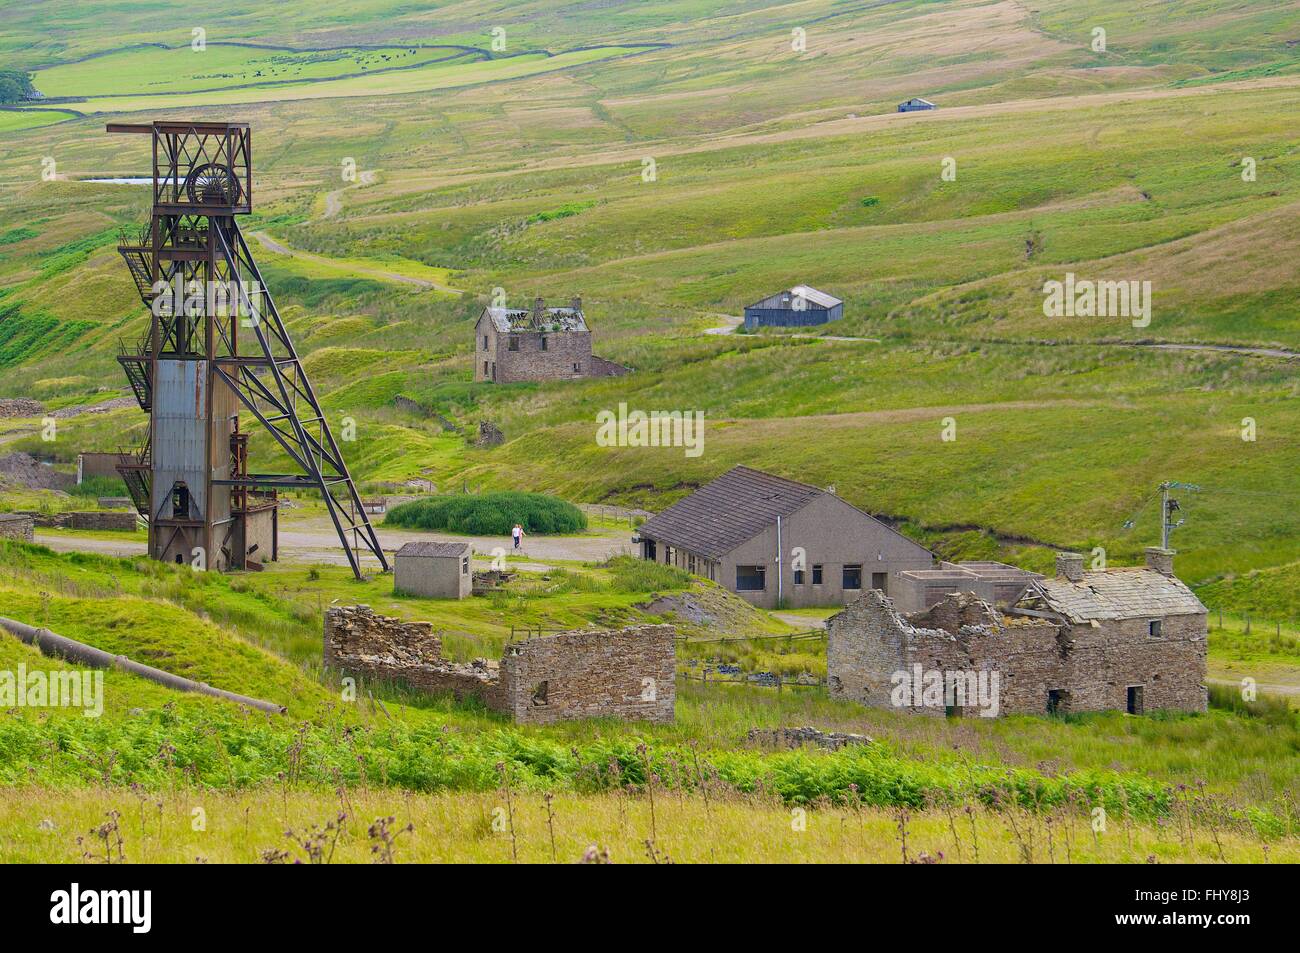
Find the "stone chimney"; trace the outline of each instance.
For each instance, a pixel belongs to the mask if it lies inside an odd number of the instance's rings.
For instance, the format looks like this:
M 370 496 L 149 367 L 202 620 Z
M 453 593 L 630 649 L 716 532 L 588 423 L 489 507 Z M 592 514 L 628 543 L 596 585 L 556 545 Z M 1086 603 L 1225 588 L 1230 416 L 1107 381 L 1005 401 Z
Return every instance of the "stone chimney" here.
M 543 317 L 545 309 L 544 297 L 539 296 L 535 298 L 533 305 L 532 314 L 534 322 L 540 322 Z
M 571 301 L 571 309 L 575 312 L 581 312 L 582 308 L 582 300 L 580 296 L 574 296 Z
M 1084 557 L 1082 554 L 1061 552 L 1056 554 L 1056 577 L 1073 582 L 1081 582 L 1083 578 Z
M 1173 559 L 1175 551 L 1158 547 L 1146 547 L 1145 552 L 1146 567 L 1167 576 L 1174 576 Z

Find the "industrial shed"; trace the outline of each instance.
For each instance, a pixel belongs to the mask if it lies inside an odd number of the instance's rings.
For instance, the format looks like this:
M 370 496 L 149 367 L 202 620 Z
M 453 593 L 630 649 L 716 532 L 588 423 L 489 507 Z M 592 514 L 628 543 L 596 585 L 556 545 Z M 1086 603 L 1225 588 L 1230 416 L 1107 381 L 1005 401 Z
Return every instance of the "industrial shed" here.
M 394 589 L 396 593 L 431 598 L 462 599 L 470 596 L 472 588 L 471 549 L 467 542 L 412 541 L 405 544 L 396 553 L 394 565 Z
M 845 604 L 867 588 L 890 592 L 901 572 L 930 568 L 935 560 L 928 550 L 828 491 L 739 465 L 647 521 L 637 532 L 643 559 L 674 565 L 715 581 L 756 605 L 766 608 Z
M 794 326 L 814 326 L 841 319 L 843 315 L 843 301 L 833 296 L 805 285 L 800 285 L 772 295 L 746 307 L 744 311 L 744 326 L 747 331 L 763 326 L 789 327 Z

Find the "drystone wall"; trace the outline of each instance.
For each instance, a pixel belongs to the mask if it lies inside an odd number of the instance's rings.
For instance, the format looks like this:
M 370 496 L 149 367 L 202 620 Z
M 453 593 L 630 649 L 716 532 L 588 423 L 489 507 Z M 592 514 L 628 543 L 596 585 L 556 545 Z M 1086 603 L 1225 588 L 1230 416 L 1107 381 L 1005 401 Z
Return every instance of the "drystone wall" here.
M 500 664 L 505 701 L 516 722 L 549 723 L 566 719 L 608 717 L 666 723 L 674 719 L 675 691 L 675 630 L 669 625 L 642 625 L 613 630 L 577 630 L 509 644 Z
M 664 722 L 673 721 L 675 697 L 675 630 L 667 625 L 636 626 L 615 630 L 577 630 L 511 643 L 500 663 L 479 658 L 467 664 L 444 660 L 441 641 L 429 622 L 407 622 L 375 614 L 367 605 L 331 608 L 325 615 L 324 666 L 350 675 L 400 683 L 419 691 L 454 694 L 457 698 L 476 697 L 493 710 L 509 713 L 516 722 L 544 724 L 567 719 L 605 717 Z

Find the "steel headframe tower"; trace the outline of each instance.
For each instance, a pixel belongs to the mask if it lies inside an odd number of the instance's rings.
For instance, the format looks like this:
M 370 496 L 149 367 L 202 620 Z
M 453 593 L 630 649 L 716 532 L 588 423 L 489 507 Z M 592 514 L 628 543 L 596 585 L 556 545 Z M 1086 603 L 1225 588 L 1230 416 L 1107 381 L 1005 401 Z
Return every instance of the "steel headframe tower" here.
M 160 560 L 192 563 L 215 569 L 256 567 L 249 557 L 268 545 L 275 559 L 279 489 L 306 488 L 320 491 L 354 574 L 361 576 L 359 552 L 369 551 L 386 571 L 389 565 L 307 376 L 235 218 L 252 211 L 251 134 L 247 123 L 157 121 L 150 124 L 110 124 L 106 131 L 152 136 L 153 191 L 151 220 L 134 239 L 123 232 L 119 249 L 152 316 L 148 337 L 134 346 L 123 345 L 119 359 L 142 408 L 151 414 L 148 442 L 119 468 L 142 516 L 149 522 L 149 555 Z M 298 470 L 287 475 L 248 472 L 247 429 L 240 430 L 240 405 L 268 431 Z

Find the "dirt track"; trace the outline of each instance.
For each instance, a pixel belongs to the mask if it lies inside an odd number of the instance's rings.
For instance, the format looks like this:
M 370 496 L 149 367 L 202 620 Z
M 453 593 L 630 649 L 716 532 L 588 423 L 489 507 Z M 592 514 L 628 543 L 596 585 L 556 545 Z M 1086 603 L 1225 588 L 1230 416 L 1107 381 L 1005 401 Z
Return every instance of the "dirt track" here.
M 509 564 L 514 568 L 544 569 L 556 561 L 600 561 L 623 552 L 632 553 L 631 530 L 599 532 L 580 536 L 526 537 L 519 555 L 530 562 Z M 346 565 L 348 559 L 340 548 L 336 532 L 326 517 L 315 517 L 304 521 L 285 520 L 280 533 L 280 559 L 287 562 Z M 143 534 L 132 540 L 105 539 L 38 529 L 35 541 L 61 552 L 82 551 L 114 556 L 145 555 L 146 545 Z M 381 545 L 386 552 L 392 553 L 406 542 L 425 540 L 467 540 L 481 561 L 488 561 L 497 547 L 512 556 L 511 540 L 505 537 L 470 537 L 377 527 Z
M 264 247 L 274 253 L 307 261 L 313 261 L 329 266 L 338 267 L 359 275 L 369 276 L 414 286 L 424 290 L 436 290 L 461 296 L 463 291 L 439 284 L 428 280 L 375 268 L 360 267 L 349 264 L 343 264 L 327 257 L 290 248 L 264 232 L 253 232 L 252 236 Z

